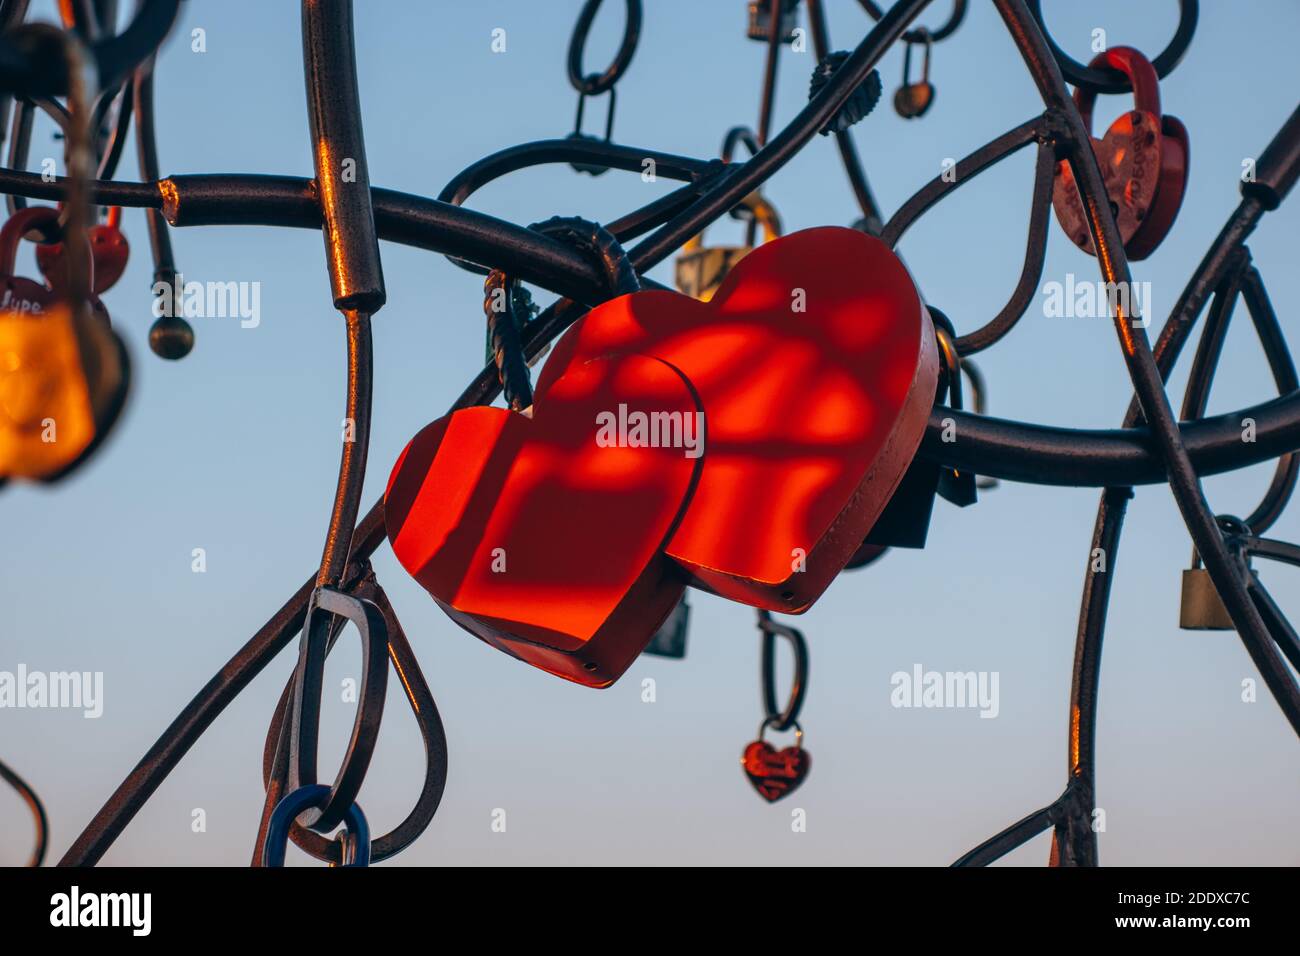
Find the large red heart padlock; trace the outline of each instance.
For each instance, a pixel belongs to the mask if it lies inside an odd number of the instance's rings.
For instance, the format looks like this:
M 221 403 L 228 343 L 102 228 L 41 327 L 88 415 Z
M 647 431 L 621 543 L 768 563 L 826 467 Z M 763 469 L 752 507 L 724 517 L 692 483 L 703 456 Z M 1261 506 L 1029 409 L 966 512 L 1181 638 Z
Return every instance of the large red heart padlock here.
M 607 302 L 587 314 L 559 341 L 538 380 L 538 401 L 575 363 L 603 355 L 635 353 L 656 356 L 680 370 L 698 392 L 706 423 L 704 466 L 687 511 L 667 544 L 666 553 L 686 569 L 695 585 L 733 600 L 771 610 L 797 612 L 811 605 L 854 555 L 902 478 L 919 444 L 936 392 L 938 358 L 932 323 L 903 264 L 882 241 L 857 230 L 819 226 L 764 243 L 739 262 L 707 304 L 666 290 L 644 291 Z
M 559 676 L 595 687 L 611 684 L 645 646 L 690 582 L 743 603 L 791 611 L 807 608 L 856 552 L 914 456 L 935 396 L 938 360 L 932 324 L 905 269 L 883 242 L 855 230 L 827 226 L 763 244 L 733 269 L 709 304 L 660 290 L 625 295 L 591 310 L 558 344 L 534 391 L 533 418 L 491 407 L 460 410 L 426 427 L 406 448 L 394 469 L 386 496 L 386 528 L 397 558 L 458 623 L 491 644 Z
M 683 595 L 685 576 L 663 553 L 663 545 L 677 523 L 699 472 L 701 458 L 660 442 L 645 443 L 650 416 L 664 416 L 682 428 L 699 429 L 699 404 L 684 376 L 658 359 L 633 355 L 573 364 L 533 405 L 531 416 L 489 406 L 459 410 L 425 427 L 402 452 L 389 481 L 385 506 L 386 532 L 400 561 L 458 624 L 494 646 L 554 674 L 590 686 L 608 686 L 630 665 Z M 612 421 L 631 423 L 626 431 L 604 427 Z
M 1158 79 L 1154 66 L 1137 50 L 1121 45 L 1096 56 L 1090 67 L 1110 67 L 1126 74 L 1133 85 L 1135 109 L 1117 118 L 1100 141 L 1093 137 L 1092 144 L 1115 215 L 1126 254 L 1131 261 L 1147 258 L 1168 234 L 1179 211 L 1185 194 L 1189 163 L 1189 141 L 1186 127 L 1175 117 L 1161 114 Z M 1057 218 L 1070 239 L 1088 254 L 1095 254 L 1082 201 L 1070 166 L 1064 159 L 1057 164 L 1052 199 Z M 1077 88 L 1073 97 L 1087 128 L 1091 129 L 1096 93 Z

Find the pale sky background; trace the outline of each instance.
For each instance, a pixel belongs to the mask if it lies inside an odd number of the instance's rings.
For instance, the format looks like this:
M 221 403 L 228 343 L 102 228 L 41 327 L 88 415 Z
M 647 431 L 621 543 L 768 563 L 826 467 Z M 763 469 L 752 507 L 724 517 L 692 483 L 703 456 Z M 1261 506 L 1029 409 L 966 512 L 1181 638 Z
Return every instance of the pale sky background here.
M 944 864 L 1059 794 L 1065 782 L 1066 709 L 1079 596 L 1098 491 L 1004 484 L 964 511 L 938 502 L 926 551 L 894 551 L 869 569 L 844 575 L 798 623 L 812 646 L 811 685 L 802 720 L 815 767 L 799 793 L 772 806 L 753 794 L 737 764 L 760 719 L 758 642 L 751 609 L 694 593 L 687 659 L 643 658 L 610 690 L 588 691 L 512 660 L 456 628 L 382 547 L 375 562 L 436 694 L 450 740 L 450 778 L 438 817 L 399 864 Z M 88 721 L 77 711 L 0 710 L 0 756 L 39 789 L 51 814 L 53 862 L 186 702 L 317 567 L 335 481 L 344 386 L 342 320 L 332 311 L 321 237 L 313 231 L 223 227 L 172 233 L 186 279 L 261 282 L 261 326 L 243 330 L 236 319 L 197 319 L 194 354 L 170 364 L 148 352 L 150 266 L 143 214 L 126 211 L 131 267 L 105 300 L 134 357 L 134 390 L 120 427 L 93 463 L 55 489 L 11 487 L 0 493 L 6 551 L 0 575 L 0 669 L 104 671 L 104 716 Z M 1272 698 L 1241 702 L 1241 680 L 1257 676 L 1235 634 L 1178 630 L 1179 579 L 1191 546 L 1167 489 L 1142 488 L 1132 505 L 1117 565 L 1101 685 L 1098 802 L 1107 812 L 1103 864 L 1300 864 L 1300 747 Z M 372 183 L 431 196 L 465 165 L 508 145 L 568 134 L 577 98 L 565 78 L 565 55 L 579 0 L 357 1 L 357 32 Z M 191 0 L 157 67 L 162 171 L 311 174 L 297 2 Z M 1191 130 L 1191 185 L 1174 233 L 1133 275 L 1151 283 L 1159 323 L 1237 200 L 1242 158 L 1257 156 L 1297 102 L 1299 7 L 1289 0 L 1208 1 L 1187 59 L 1162 85 L 1165 107 Z M 714 155 L 730 125 L 757 123 L 764 45 L 745 39 L 742 0 L 649 0 L 640 47 L 618 91 L 616 141 L 701 156 Z M 887 215 L 941 168 L 1042 110 L 1034 87 L 991 4 L 974 1 L 964 27 L 933 50 L 934 108 L 920 121 L 902 121 L 888 105 L 902 73 L 901 47 L 882 61 L 885 99 L 852 133 Z M 405 441 L 448 407 L 483 362 L 481 283 L 435 254 L 383 245 L 389 304 L 375 319 L 375 418 L 364 504 L 374 501 Z M 260 763 L 266 724 L 295 657 L 287 651 L 226 711 L 119 839 L 107 864 L 246 864 L 261 808 Z M 1034 158 L 1027 149 L 961 189 L 908 233 L 899 247 L 926 298 L 969 332 L 1002 307 L 1020 272 Z M 1008 339 L 980 358 L 996 416 L 1084 428 L 1118 426 L 1132 391 L 1108 321 L 1045 318 L 1038 301 Z M 516 173 L 475 195 L 474 207 L 522 224 L 560 214 L 608 221 L 672 188 L 615 171 L 595 180 L 558 165 Z M 832 141 L 818 137 L 767 188 L 789 229 L 851 222 L 859 216 Z M 1048 3 L 1049 26 L 1074 57 L 1087 60 L 1092 29 L 1155 54 L 1174 32 L 1176 3 Z M 418 734 L 393 681 L 379 748 L 360 801 L 378 833 L 406 814 L 423 774 Z M 889 675 L 912 668 L 998 671 L 1001 714 L 891 708 Z M 1287 331 L 1300 298 L 1296 258 L 1299 199 L 1261 225 L 1250 246 Z M 1239 307 L 1209 409 L 1214 414 L 1267 399 L 1274 388 L 1243 307 Z M 336 767 L 352 716 L 336 690 L 359 659 L 350 637 L 329 662 L 321 765 Z M 1245 514 L 1267 485 L 1271 464 L 1206 483 L 1216 511 Z M 776 97 L 778 129 L 804 104 L 813 56 L 784 52 Z M 1096 278 L 1096 266 L 1052 224 L 1044 282 Z M 31 829 L 21 802 L 0 788 L 0 863 L 25 859 Z M 851 49 L 871 24 L 854 0 L 828 0 L 833 47 Z M 622 5 L 610 0 L 594 28 L 588 70 L 602 69 L 621 29 Z M 1300 614 L 1292 568 L 1263 565 L 1262 576 L 1285 609 Z M 1006 861 L 1041 866 L 1049 849 L 1044 835 Z M 32 157 L 57 154 L 48 124 L 37 127 Z M 1300 513 L 1292 508 L 1271 534 L 1296 540 Z M 1096 121 L 1109 122 L 1129 101 L 1104 98 Z M 193 548 L 207 549 L 207 574 L 191 573 Z M 207 53 L 190 52 L 192 28 L 206 29 Z M 507 53 L 490 52 L 493 28 L 507 30 Z M 740 227 L 720 222 L 709 238 L 730 242 Z M 507 810 L 507 833 L 491 832 L 492 809 Z M 793 809 L 807 810 L 807 833 L 791 833 Z M 640 701 L 645 677 L 657 680 L 657 703 Z M 191 832 L 192 809 L 206 810 L 207 833 Z M 923 21 L 936 26 L 951 6 L 939 0 Z M 604 101 L 592 102 L 589 129 L 603 121 Z M 1179 403 L 1190 348 L 1173 387 Z M 131 147 L 121 172 L 136 177 Z M 671 282 L 670 262 L 651 274 Z

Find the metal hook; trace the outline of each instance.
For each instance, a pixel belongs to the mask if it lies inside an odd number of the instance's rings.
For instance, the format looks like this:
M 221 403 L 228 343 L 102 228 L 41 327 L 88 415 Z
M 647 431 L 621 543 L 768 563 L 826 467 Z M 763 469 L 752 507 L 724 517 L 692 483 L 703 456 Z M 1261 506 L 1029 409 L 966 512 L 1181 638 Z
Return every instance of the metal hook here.
M 770 726 L 780 733 L 795 725 L 806 694 L 809 674 L 809 656 L 805 638 L 799 630 L 774 621 L 768 611 L 760 609 L 757 613 L 757 625 L 762 633 L 762 644 L 761 655 L 763 703 L 766 716 L 763 726 Z M 789 641 L 794 655 L 794 673 L 784 709 L 778 710 L 776 684 L 776 636 L 782 637 Z

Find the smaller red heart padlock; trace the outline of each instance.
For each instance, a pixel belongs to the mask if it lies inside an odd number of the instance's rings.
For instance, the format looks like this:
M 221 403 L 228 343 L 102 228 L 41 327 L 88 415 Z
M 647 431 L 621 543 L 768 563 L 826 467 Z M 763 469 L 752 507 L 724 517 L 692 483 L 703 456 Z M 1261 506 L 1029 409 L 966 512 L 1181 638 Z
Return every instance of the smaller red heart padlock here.
M 1176 117 L 1161 114 L 1158 77 L 1152 64 L 1139 52 L 1129 47 L 1115 47 L 1097 56 L 1090 67 L 1109 67 L 1128 75 L 1133 87 L 1135 108 L 1116 119 L 1102 139 L 1091 139 L 1127 256 L 1131 261 L 1148 258 L 1169 232 L 1181 206 L 1187 183 L 1190 145 L 1186 128 Z M 1071 167 L 1064 159 L 1057 164 L 1052 201 L 1059 222 L 1071 240 L 1088 254 L 1095 254 L 1086 215 Z M 1096 93 L 1077 88 L 1073 96 L 1085 124 L 1090 130 Z
M 747 746 L 742 755 L 742 766 L 750 783 L 767 802 L 774 802 L 790 794 L 802 784 L 811 767 L 811 755 L 802 745 L 803 732 L 798 723 L 794 723 L 796 737 L 794 745 L 778 750 L 764 740 L 763 735 L 768 726 L 774 722 L 770 717 L 760 727 L 758 739 Z
M 101 295 L 118 282 L 125 270 L 129 257 L 129 245 L 125 236 L 120 229 L 115 215 L 110 214 L 109 221 L 92 227 L 89 232 L 94 267 L 92 289 L 96 295 Z M 66 251 L 62 242 L 38 245 L 36 255 L 38 267 L 53 288 L 66 284 Z
M 697 481 L 702 458 L 647 437 L 646 421 L 691 418 L 702 435 L 701 409 L 690 382 L 670 364 L 654 358 L 632 355 L 573 364 L 533 405 L 530 414 L 483 406 L 462 409 L 429 424 L 410 442 L 393 469 L 385 498 L 385 526 L 397 559 L 459 625 L 499 649 L 558 676 L 592 687 L 607 687 L 628 668 L 682 598 L 686 577 L 662 552 Z

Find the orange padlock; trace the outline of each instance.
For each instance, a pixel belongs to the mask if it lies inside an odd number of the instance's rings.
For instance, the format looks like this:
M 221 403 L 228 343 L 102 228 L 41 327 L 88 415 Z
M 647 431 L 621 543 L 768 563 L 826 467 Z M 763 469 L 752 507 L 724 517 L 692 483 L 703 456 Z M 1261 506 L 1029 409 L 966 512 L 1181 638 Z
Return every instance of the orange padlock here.
M 1131 260 L 1142 260 L 1151 254 L 1169 232 L 1181 206 L 1186 187 L 1189 162 L 1188 131 L 1178 119 L 1161 113 L 1158 79 L 1154 66 L 1139 52 L 1131 47 L 1115 47 L 1094 58 L 1089 67 L 1110 67 L 1128 75 L 1133 87 L 1135 108 L 1116 119 L 1102 139 L 1091 139 L 1127 256 Z M 1071 240 L 1088 254 L 1095 254 L 1084 209 L 1070 165 L 1063 159 L 1057 166 L 1052 200 L 1058 220 Z M 1096 93 L 1077 88 L 1073 97 L 1086 126 L 1090 130 Z
M 58 211 L 51 207 L 32 207 L 16 214 L 0 228 L 0 267 L 7 270 L 0 283 L 0 477 L 50 481 L 65 475 L 94 451 L 121 411 L 129 378 L 129 366 L 125 348 L 109 326 L 104 308 L 93 294 L 86 303 L 76 303 L 31 280 L 13 276 L 18 241 L 27 230 L 46 220 L 57 220 Z

